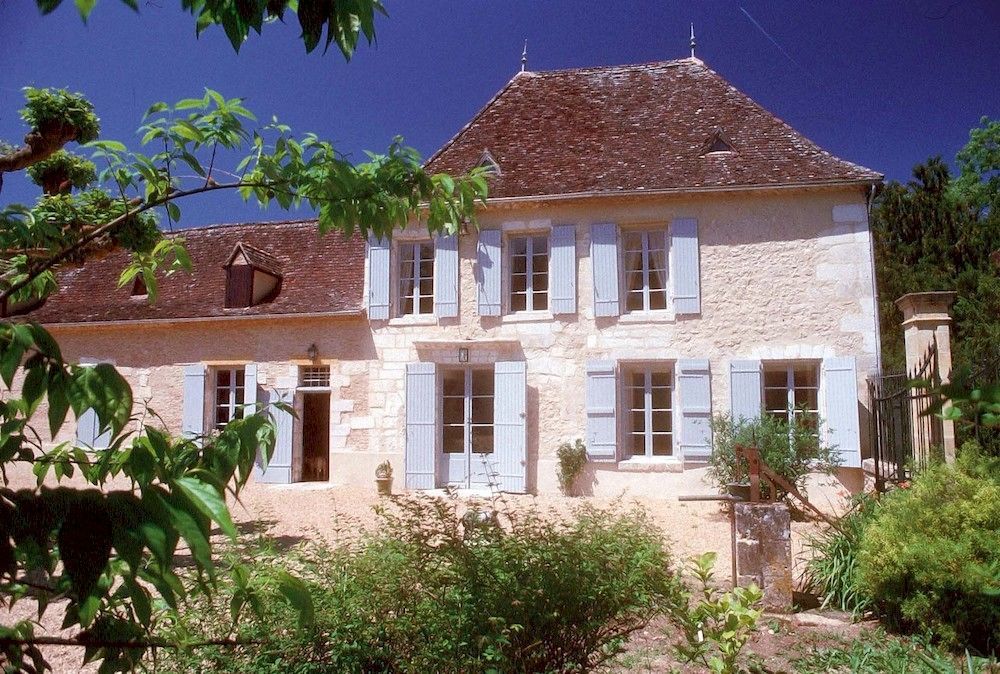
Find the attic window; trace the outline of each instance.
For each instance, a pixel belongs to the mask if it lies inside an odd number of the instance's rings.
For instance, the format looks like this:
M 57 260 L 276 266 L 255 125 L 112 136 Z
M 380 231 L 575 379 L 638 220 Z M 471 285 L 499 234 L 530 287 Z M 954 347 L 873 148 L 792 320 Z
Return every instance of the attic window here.
M 701 155 L 711 154 L 728 153 L 734 152 L 733 144 L 719 128 L 708 137 L 703 145 Z
M 142 275 L 137 275 L 134 280 L 130 293 L 131 297 L 143 298 L 148 296 L 148 288 Z
M 476 166 L 476 167 L 486 169 L 487 173 L 494 175 L 500 175 L 501 173 L 500 166 L 488 150 L 485 150 Z
M 225 266 L 226 278 L 225 308 L 245 308 L 271 301 L 279 294 L 282 279 L 280 262 L 274 255 L 241 242 L 236 245 Z

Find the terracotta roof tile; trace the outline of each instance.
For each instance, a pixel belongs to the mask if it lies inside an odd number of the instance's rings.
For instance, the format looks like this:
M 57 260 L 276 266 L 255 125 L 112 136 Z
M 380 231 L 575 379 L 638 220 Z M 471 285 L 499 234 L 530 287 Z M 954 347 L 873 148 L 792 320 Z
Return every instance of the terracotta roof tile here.
M 29 319 L 43 323 L 96 322 L 106 321 L 313 313 L 360 313 L 363 307 L 364 261 L 364 240 L 358 235 L 348 238 L 335 234 L 319 235 L 316 221 L 224 225 L 180 231 L 192 261 L 192 273 L 179 272 L 159 282 L 159 296 L 155 304 L 149 304 L 144 297 L 130 298 L 130 287 L 117 288 L 117 278 L 129 260 L 127 252 L 118 251 L 101 260 L 78 267 L 67 268 L 57 273 L 60 288 L 38 309 L 28 315 Z M 280 292 L 272 301 L 247 308 L 224 309 L 226 272 L 224 268 L 238 243 L 243 243 L 245 250 L 262 254 L 257 260 L 278 268 L 283 278 Z
M 696 58 L 647 64 L 518 74 L 451 140 L 426 163 L 430 170 L 461 173 L 478 164 L 486 151 L 497 161 L 501 173 L 490 180 L 490 197 L 523 197 L 591 192 L 803 184 L 836 181 L 877 181 L 881 174 L 833 156 L 769 113 Z M 703 153 L 707 143 L 718 133 L 734 148 L 732 153 Z

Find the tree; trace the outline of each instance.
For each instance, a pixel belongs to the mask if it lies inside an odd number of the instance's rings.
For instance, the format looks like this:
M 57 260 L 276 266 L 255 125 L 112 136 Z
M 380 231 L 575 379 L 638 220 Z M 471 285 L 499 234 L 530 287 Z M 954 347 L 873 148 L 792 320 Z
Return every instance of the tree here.
M 13 393 L 0 402 L 0 601 L 9 604 L 33 595 L 40 614 L 52 599 L 68 598 L 65 626 L 80 628 L 70 640 L 35 636 L 31 622 L 0 626 L 0 661 L 7 671 L 41 671 L 45 665 L 38 645 L 63 641 L 84 646 L 86 659 L 100 659 L 102 673 L 132 669 L 150 646 L 171 646 L 151 637 L 157 621 L 182 609 L 182 598 L 193 589 L 211 594 L 217 575 L 209 533 L 214 525 L 232 539 L 237 535 L 224 497 L 237 496 L 249 478 L 259 450 L 268 459 L 275 439 L 268 408 L 246 409 L 242 418 L 203 437 L 173 438 L 136 407 L 127 381 L 110 365 L 84 367 L 65 362 L 53 337 L 38 325 L 11 319 L 0 321 L 0 377 Z M 417 215 L 432 232 L 456 232 L 486 197 L 486 176 L 480 170 L 459 178 L 424 172 L 417 153 L 396 139 L 385 153 L 353 166 L 331 144 L 311 134 L 297 135 L 278 121 L 260 126 L 241 102 L 207 89 L 202 97 L 151 105 L 140 128 L 142 152 L 129 152 L 121 142 L 99 139 L 99 122 L 85 97 L 61 90 L 27 89 L 23 118 L 31 127 L 23 147 L 9 149 L 0 158 L 2 171 L 26 169 L 45 192 L 33 206 L 11 205 L 0 212 L 0 302 L 7 316 L 26 310 L 56 287 L 61 266 L 86 263 L 105 249 L 121 247 L 132 251 L 132 261 L 120 276 L 122 285 L 141 274 L 154 302 L 158 279 L 189 267 L 182 237 L 163 237 L 157 213 L 170 225 L 179 221 L 185 196 L 232 189 L 248 200 L 285 209 L 304 206 L 316 213 L 319 230 L 387 236 Z M 53 438 L 72 412 L 77 417 L 93 409 L 102 431 L 112 434 L 109 449 L 92 451 L 65 443 L 46 448 L 35 429 L 43 402 L 47 427 Z M 35 489 L 10 490 L 5 467 L 15 462 L 31 462 L 39 483 Z M 175 570 L 175 554 L 182 544 L 191 552 L 196 572 L 195 586 L 187 586 Z M 301 584 L 289 575 L 280 589 L 307 617 L 311 610 Z M 92 488 L 44 487 L 47 475 L 57 479 L 79 474 Z M 72 141 L 83 145 L 97 165 L 62 149 Z M 107 489 L 111 477 L 129 479 L 132 489 Z M 234 613 L 254 604 L 244 596 Z

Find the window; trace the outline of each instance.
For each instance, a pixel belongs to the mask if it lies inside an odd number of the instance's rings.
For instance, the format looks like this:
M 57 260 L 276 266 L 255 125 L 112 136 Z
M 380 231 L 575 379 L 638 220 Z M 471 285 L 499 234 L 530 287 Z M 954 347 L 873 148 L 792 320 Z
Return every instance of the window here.
M 404 243 L 399 246 L 400 254 L 399 293 L 399 315 L 428 315 L 433 314 L 434 245 L 428 241 L 420 243 Z
M 232 420 L 242 418 L 244 395 L 244 368 L 235 368 L 233 369 L 217 369 L 215 380 L 215 428 L 221 429 Z
M 663 229 L 649 231 L 628 231 L 624 233 L 623 240 L 624 267 L 626 287 L 626 311 L 646 311 L 663 310 L 667 308 L 667 272 L 666 233 Z
M 330 387 L 330 366 L 305 366 L 300 368 L 300 385 L 303 387 Z
M 148 296 L 148 289 L 142 274 L 135 276 L 130 295 L 132 297 L 137 297 L 144 298 Z
M 494 450 L 493 408 L 494 404 L 494 372 L 488 369 L 450 370 L 443 374 L 442 426 L 443 438 L 442 446 L 445 454 L 461 454 L 467 452 L 490 455 Z
M 245 308 L 253 305 L 253 290 L 254 270 L 251 266 L 244 264 L 232 265 L 227 268 L 227 274 L 225 304 L 225 308 Z
M 779 363 L 764 363 L 764 405 L 766 413 L 776 418 L 787 422 L 792 417 L 800 422 L 815 428 L 818 416 L 819 374 L 819 364 L 808 362 L 797 362 Z
M 646 368 L 628 373 L 626 381 L 628 389 L 626 399 L 630 403 L 629 426 L 629 448 L 633 457 L 656 457 L 671 456 L 673 452 L 673 425 L 672 421 L 673 397 L 673 374 L 671 370 Z
M 511 312 L 528 311 L 541 311 L 549 309 L 548 296 L 548 281 L 549 249 L 547 236 L 521 236 L 510 239 L 510 265 L 511 270 L 510 307 Z

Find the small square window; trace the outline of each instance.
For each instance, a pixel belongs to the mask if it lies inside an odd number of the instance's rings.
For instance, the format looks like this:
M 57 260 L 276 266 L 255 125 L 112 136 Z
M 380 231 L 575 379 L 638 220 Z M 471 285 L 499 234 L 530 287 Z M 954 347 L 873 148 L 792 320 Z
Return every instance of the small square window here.
M 304 387 L 330 387 L 330 366 L 305 366 L 300 368 L 300 385 Z

